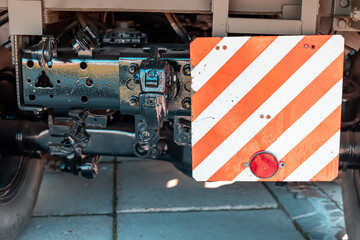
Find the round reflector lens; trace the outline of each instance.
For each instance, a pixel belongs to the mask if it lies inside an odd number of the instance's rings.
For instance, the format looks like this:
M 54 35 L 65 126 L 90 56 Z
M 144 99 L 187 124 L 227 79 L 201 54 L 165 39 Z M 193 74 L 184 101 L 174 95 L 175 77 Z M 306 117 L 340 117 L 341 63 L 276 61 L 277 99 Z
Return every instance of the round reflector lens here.
M 279 168 L 279 163 L 277 159 L 271 153 L 265 152 L 259 152 L 254 155 L 253 156 L 250 161 L 249 166 L 254 175 L 258 177 L 263 179 L 272 177 L 276 174 Z

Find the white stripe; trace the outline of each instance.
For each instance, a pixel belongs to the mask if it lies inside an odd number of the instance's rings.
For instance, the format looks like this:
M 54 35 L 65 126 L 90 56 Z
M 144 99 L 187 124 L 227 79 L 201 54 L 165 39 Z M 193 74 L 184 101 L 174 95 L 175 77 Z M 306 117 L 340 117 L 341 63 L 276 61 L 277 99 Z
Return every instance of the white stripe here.
M 192 144 L 195 145 L 206 133 L 238 103 L 263 77 L 278 63 L 295 47 L 304 36 L 289 36 L 285 37 L 279 37 L 272 42 L 235 80 L 198 116 L 192 124 Z
M 249 167 L 247 167 L 232 181 L 257 181 L 260 179 L 254 175 L 251 171 Z
M 268 124 L 269 120 L 265 118 L 261 119 L 260 114 L 269 115 L 273 118 L 300 93 L 304 89 L 330 64 L 343 52 L 343 37 L 333 36 L 297 71 L 261 106 L 241 125 L 221 144 L 205 159 L 193 170 L 193 177 L 199 181 L 206 181 L 229 160 L 264 127 Z
M 325 167 L 337 156 L 339 152 L 340 140 L 340 130 L 332 137 L 321 147 L 313 154 L 301 165 L 284 180 L 287 181 L 309 181 L 318 173 Z
M 342 80 L 341 80 L 336 84 L 318 101 L 288 129 L 271 145 L 265 150 L 272 153 L 273 153 L 280 162 L 284 156 L 285 156 L 322 122 L 338 107 L 341 105 L 342 99 Z M 256 177 L 250 172 L 251 176 L 248 175 L 245 168 L 233 181 L 257 181 L 253 178 Z M 339 128 L 340 126 L 340 118 L 339 120 Z
M 270 146 L 268 147 L 267 151 L 274 153 L 279 160 L 280 160 L 297 145 L 333 112 L 336 108 L 340 106 L 342 102 L 342 79 L 337 84 L 332 87 L 329 91 L 287 130 Z M 339 128 L 340 126 L 340 118 L 339 120 Z
M 215 48 L 211 50 L 205 58 L 201 60 L 201 62 L 191 71 L 192 81 L 192 88 L 195 92 L 199 90 L 221 67 L 244 45 L 250 37 L 225 37 L 216 45 L 220 47 L 218 51 Z M 226 50 L 223 50 L 223 46 L 227 46 Z

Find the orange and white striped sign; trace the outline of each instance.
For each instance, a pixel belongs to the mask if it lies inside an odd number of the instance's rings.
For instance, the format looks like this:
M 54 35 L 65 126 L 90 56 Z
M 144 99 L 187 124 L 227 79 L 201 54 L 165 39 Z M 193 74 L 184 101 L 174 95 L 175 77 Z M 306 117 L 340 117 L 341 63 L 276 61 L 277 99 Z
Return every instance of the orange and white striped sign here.
M 269 36 L 247 37 L 197 38 L 191 43 L 190 50 L 192 69 L 192 149 L 193 177 L 199 181 L 330 181 L 338 176 L 338 159 L 340 138 L 344 39 L 339 35 L 322 36 Z M 283 166 L 271 178 L 259 179 L 249 167 L 249 160 L 259 151 L 270 152 Z

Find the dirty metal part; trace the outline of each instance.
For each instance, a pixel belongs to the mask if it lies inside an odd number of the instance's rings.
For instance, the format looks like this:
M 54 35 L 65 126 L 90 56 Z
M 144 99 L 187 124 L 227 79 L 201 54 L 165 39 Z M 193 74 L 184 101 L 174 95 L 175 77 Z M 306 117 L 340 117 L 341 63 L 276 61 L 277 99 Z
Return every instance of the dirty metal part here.
M 61 143 L 65 136 L 56 135 L 48 129 L 48 122 L 38 121 L 4 120 L 0 119 L 0 129 L 2 133 L 0 136 L 0 150 L 9 152 L 18 151 L 18 152 L 37 151 L 50 152 L 49 145 L 51 143 Z M 133 150 L 132 150 L 135 139 L 134 127 L 129 124 L 122 124 L 115 127 L 103 129 L 97 128 L 86 128 L 86 130 L 89 135 L 89 141 L 82 150 L 82 154 L 87 155 L 127 156 L 134 156 Z
M 174 130 L 174 141 L 177 145 L 182 146 L 191 146 L 191 124 L 188 120 L 176 117 L 174 120 L 173 128 Z
M 355 125 L 360 119 L 359 113 L 360 95 L 360 87 L 359 83 L 354 81 L 348 80 L 345 79 L 343 85 L 342 111 L 341 118 L 342 123 L 342 127 L 349 127 Z
M 161 59 L 161 53 L 165 53 L 168 49 L 160 47 L 151 46 L 143 48 L 144 52 L 149 53 L 149 57 L 141 62 L 140 69 L 140 85 L 139 104 L 141 119 L 136 128 L 136 138 L 139 144 L 138 146 L 142 148 L 145 143 L 149 148 L 148 150 L 152 156 L 158 155 L 162 150 L 158 142 L 160 138 L 159 133 L 159 129 L 162 128 L 164 121 L 168 119 L 168 109 L 169 103 L 175 96 L 177 92 L 177 84 L 173 66 L 168 61 Z
M 168 106 L 173 90 L 177 86 L 174 86 L 174 69 L 169 63 L 169 62 L 160 58 L 160 54 L 166 52 L 166 48 L 153 47 L 147 47 L 142 50 L 149 53 L 148 59 L 143 61 L 140 66 L 140 82 L 141 92 L 139 97 L 140 105 L 140 113 L 144 122 L 147 124 L 150 129 L 158 129 L 162 127 L 163 121 L 167 119 L 168 115 Z
M 191 109 L 191 99 L 189 98 L 185 98 L 182 102 L 182 107 L 185 109 Z
M 119 109 L 120 105 L 119 78 L 119 60 L 114 57 L 104 61 L 101 59 L 75 59 L 75 56 L 70 56 L 62 59 L 53 59 L 53 64 L 52 68 L 42 68 L 30 58 L 23 58 L 22 67 L 23 76 L 21 88 L 25 105 L 34 106 L 42 106 L 67 111 L 73 108 L 102 109 Z M 35 85 L 40 76 L 48 78 L 53 88 L 40 88 Z M 88 83 L 90 79 L 92 83 L 90 87 Z M 105 54 L 104 58 L 108 57 Z
M 83 177 L 90 179 L 94 178 L 98 173 L 98 165 L 100 158 L 100 156 L 94 156 L 92 157 L 86 157 L 83 161 L 84 163 L 78 166 L 80 172 Z
M 155 143 L 151 144 L 145 143 L 138 143 L 134 144 L 134 152 L 135 156 L 140 158 L 157 159 L 167 153 L 168 147 L 166 142 L 161 140 Z
M 137 71 L 138 73 L 139 67 L 137 64 L 133 63 L 129 65 L 128 70 L 130 74 L 135 74 Z
M 23 50 L 29 52 L 31 52 L 31 55 L 32 59 L 36 59 L 38 62 L 39 66 L 43 67 L 48 66 L 48 67 L 52 67 L 52 59 L 57 56 L 57 44 L 55 38 L 52 36 L 42 36 L 42 37 L 41 41 L 37 44 L 32 46 L 30 50 Z
M 104 110 L 91 110 L 93 111 L 87 110 L 88 114 L 85 121 L 86 121 L 85 124 L 88 128 L 89 127 L 106 128 L 111 120 L 112 120 L 112 116 L 115 112 L 116 111 Z
M 22 70 L 22 59 L 21 55 L 23 46 L 23 36 L 13 35 L 12 34 L 11 39 L 12 64 L 13 64 L 15 68 L 16 80 L 16 84 L 17 94 L 16 92 L 17 100 L 17 104 L 19 109 L 23 111 L 31 111 L 35 113 L 38 113 L 47 110 L 43 107 L 33 106 L 32 107 L 28 106 L 25 105 L 23 95 L 23 89 L 22 85 L 23 81 Z
M 98 173 L 98 165 L 100 158 L 100 156 L 96 155 L 98 156 L 91 156 L 81 157 L 74 159 L 72 159 L 62 158 L 62 161 L 60 165 L 60 170 L 64 172 L 69 172 L 74 174 L 75 175 L 79 175 L 79 171 L 83 177 L 90 179 L 95 178 L 95 177 Z
M 63 136 L 63 139 L 59 142 L 49 143 L 49 151 L 51 155 L 66 157 L 67 159 L 72 160 L 79 158 L 82 154 L 82 150 L 86 145 L 89 141 L 90 137 L 86 130 L 86 124 L 85 126 L 87 115 L 88 117 L 88 112 L 85 110 L 76 109 L 69 112 L 69 116 L 70 116 L 72 120 L 71 125 L 67 124 L 65 126 L 69 128 L 58 129 L 57 135 Z M 54 124 L 51 116 L 48 118 L 49 124 Z M 68 130 L 67 132 L 59 132 L 59 130 Z M 53 125 L 50 129 L 52 128 L 54 134 L 54 129 Z
M 26 109 L 51 108 L 58 112 L 66 113 L 71 109 L 75 108 L 120 110 L 121 113 L 135 115 L 140 113 L 139 99 L 142 92 L 140 77 L 140 65 L 150 54 L 139 48 L 110 48 L 93 49 L 94 57 L 90 59 L 83 59 L 70 52 L 58 51 L 60 57 L 52 59 L 53 64 L 51 68 L 41 67 L 36 60 L 32 59 L 30 54 L 24 53 L 22 59 L 22 66 L 18 69 L 21 74 L 18 79 L 19 85 L 18 90 L 21 98 L 18 100 L 22 110 Z M 190 93 L 186 88 L 185 83 L 190 83 L 190 76 L 186 76 L 182 70 L 186 64 L 189 64 L 189 53 L 188 46 L 176 46 L 167 46 L 168 51 L 162 55 L 160 61 L 166 62 L 167 67 L 173 76 L 173 85 L 167 82 L 165 88 L 155 90 L 160 92 L 166 89 L 170 97 L 168 103 L 168 116 L 190 116 L 190 111 L 181 107 L 181 103 L 184 98 L 190 97 Z M 159 77 L 159 84 L 164 83 L 165 79 Z M 152 69 L 161 72 L 165 69 Z M 153 88 L 146 87 L 151 93 Z M 138 101 L 134 101 L 137 97 Z
M 128 0 L 121 1 L 111 0 L 105 1 L 100 4 L 97 0 L 61 1 L 43 0 L 43 7 L 48 10 L 65 11 L 108 11 L 110 8 L 112 11 L 125 12 L 173 12 L 196 13 L 211 13 L 211 0 L 194 0 L 172 1 L 154 0 L 150 1 L 146 0 L 140 0 L 136 1 Z M 229 7 L 231 13 L 242 13 L 247 14 L 255 12 L 261 14 L 278 14 L 282 12 L 284 5 L 301 5 L 301 0 L 291 0 L 271 1 L 255 0 L 249 1 L 237 0 L 233 0 Z M 0 8 L 7 8 L 7 1 L 0 1 Z
M 94 29 L 90 26 L 86 26 L 80 30 L 76 35 L 74 39 L 71 42 L 72 45 L 75 52 L 77 53 L 81 51 L 90 51 L 94 48 L 99 47 L 101 44 L 101 40 L 100 38 Z
M 48 117 L 48 125 L 49 133 L 50 135 L 59 136 L 65 136 L 66 133 L 70 132 L 70 128 L 73 122 L 73 119 L 69 117 L 55 117 L 51 114 L 49 114 Z
M 150 129 L 158 129 L 162 127 L 163 123 L 167 118 L 168 117 L 167 112 L 168 112 L 167 107 L 167 100 L 165 95 L 164 94 L 154 93 L 143 93 L 145 94 L 140 94 L 140 110 L 142 118 L 146 123 Z
M 344 170 L 349 169 L 356 168 L 360 168 L 360 132 L 352 131 L 344 131 L 341 133 L 340 146 L 340 152 L 339 156 L 340 162 L 340 169 Z
M 106 33 L 103 38 L 103 43 L 105 46 L 108 45 L 121 45 L 128 44 L 134 47 L 138 46 L 142 43 L 147 43 L 147 35 L 133 28 L 116 28 Z
M 212 36 L 221 37 L 227 36 L 228 33 L 262 34 L 316 34 L 317 18 L 319 6 L 319 0 L 303 0 L 300 5 L 301 7 L 301 19 L 283 19 L 259 18 L 237 17 L 229 17 L 229 13 L 233 4 L 230 0 L 212 0 L 213 23 Z
M 139 103 L 139 101 L 138 97 L 133 96 L 129 98 L 129 105 L 133 107 L 137 107 Z
M 191 65 L 187 64 L 183 67 L 183 71 L 184 75 L 189 76 L 191 75 L 191 71 L 190 66 Z
M 114 0 L 105 1 L 100 4 L 95 0 L 66 1 L 68 2 L 47 0 L 39 1 L 35 0 L 28 4 L 26 0 L 18 2 L 11 8 L 9 8 L 9 13 L 13 16 L 10 20 L 12 33 L 24 35 L 29 34 L 36 35 L 40 35 L 43 27 L 41 15 L 33 13 L 49 12 L 74 11 L 76 12 L 93 11 L 105 12 L 110 10 L 113 12 L 151 12 L 178 13 L 190 13 L 197 14 L 201 16 L 205 14 L 213 15 L 213 36 L 224 36 L 228 33 L 263 34 L 314 34 L 318 23 L 318 16 L 335 16 L 335 18 L 344 16 L 350 19 L 358 19 L 359 17 L 357 10 L 351 9 L 359 2 L 355 0 L 282 0 L 271 1 L 255 0 L 250 1 L 238 0 L 185 0 L 180 2 L 172 1 L 165 2 L 161 0 L 155 0 L 148 2 L 147 0 L 135 1 L 128 0 L 119 2 Z M 20 9 L 25 9 L 26 7 L 33 10 L 27 19 L 31 19 L 28 23 L 27 28 L 24 27 L 23 21 L 19 21 L 21 13 Z M 0 8 L 6 9 L 8 4 L 7 1 L 0 1 Z M 244 18 L 239 16 L 262 15 L 262 17 L 254 18 Z M 355 28 L 349 26 L 346 31 L 354 31 Z M 46 13 L 44 22 L 48 23 Z M 275 15 L 279 17 L 276 19 L 271 19 Z M 108 40 L 112 39 L 107 37 Z
M 70 128 L 70 132 L 66 135 L 65 142 L 65 144 L 69 144 L 73 147 L 75 148 L 79 146 L 84 146 L 89 140 L 90 136 L 86 131 L 85 126 L 87 115 L 88 117 L 88 112 L 85 110 L 73 110 L 69 112 L 69 116 L 73 118 L 73 123 Z
M 156 128 L 150 128 L 147 123 L 148 122 L 142 121 L 140 121 L 137 126 L 136 129 L 136 137 L 137 141 L 141 144 L 151 144 L 149 145 L 156 144 L 159 140 L 159 130 Z
M 82 150 L 82 154 L 88 156 L 102 155 L 107 156 L 139 157 L 146 158 L 155 158 L 172 162 L 178 168 L 188 174 L 191 174 L 191 148 L 179 146 L 172 141 L 172 132 L 165 128 L 162 134 L 162 139 L 155 144 L 144 144 L 140 147 L 139 143 L 136 144 L 133 124 L 127 123 L 119 123 L 105 129 L 89 128 L 85 128 L 90 136 L 89 141 Z M 0 120 L 0 151 L 23 153 L 36 151 L 45 152 L 49 152 L 49 143 L 61 142 L 64 138 L 63 136 L 55 135 L 48 128 L 47 122 L 37 121 L 9 120 Z M 83 158 L 78 158 L 70 159 L 65 157 L 64 160 L 67 164 L 71 164 L 72 172 L 78 171 L 78 167 L 84 163 Z
M 359 31 L 360 29 L 360 5 L 359 1 L 355 0 L 335 0 L 334 3 L 334 8 L 333 13 L 334 11 L 333 25 L 333 29 L 336 31 Z

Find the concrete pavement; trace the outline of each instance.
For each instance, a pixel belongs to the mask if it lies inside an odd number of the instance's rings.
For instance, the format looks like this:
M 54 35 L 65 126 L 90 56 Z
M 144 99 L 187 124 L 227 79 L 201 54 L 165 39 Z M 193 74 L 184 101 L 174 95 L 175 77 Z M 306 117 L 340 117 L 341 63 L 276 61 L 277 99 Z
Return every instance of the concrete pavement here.
M 210 183 L 196 182 L 180 173 L 170 163 L 152 160 L 136 160 L 118 159 L 114 161 L 110 158 L 103 158 L 98 176 L 91 180 L 58 171 L 46 171 L 33 217 L 20 235 L 19 239 L 121 239 L 234 239 L 270 240 L 293 239 L 319 239 L 323 240 L 346 239 L 344 226 L 340 186 L 337 182 L 313 184 L 290 184 L 280 187 L 270 183 Z

